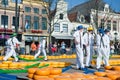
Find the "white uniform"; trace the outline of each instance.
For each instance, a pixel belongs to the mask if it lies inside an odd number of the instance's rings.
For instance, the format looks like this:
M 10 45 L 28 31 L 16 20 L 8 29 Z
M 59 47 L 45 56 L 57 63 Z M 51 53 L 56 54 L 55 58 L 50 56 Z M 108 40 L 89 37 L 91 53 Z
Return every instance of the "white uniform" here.
M 107 40 L 106 45 L 107 43 L 107 54 L 109 58 L 110 52 L 110 38 L 106 33 L 105 36 Z
M 36 59 L 40 54 L 42 52 L 45 58 L 45 60 L 47 60 L 46 49 L 45 51 L 46 40 L 44 38 L 40 43 L 37 54 L 36 53 L 34 58 Z
M 107 53 L 107 48 L 109 41 L 108 42 L 108 37 L 105 35 L 101 37 L 99 33 L 97 36 L 97 41 L 96 39 L 97 43 L 97 49 L 98 53 L 97 60 L 97 69 L 99 69 L 101 64 L 102 58 L 103 57 L 105 65 L 108 66 L 109 66 L 109 57 Z
M 85 33 L 84 36 L 84 44 L 86 47 L 87 56 L 86 57 L 86 64 L 85 62 L 86 66 L 90 66 L 91 64 L 90 63 L 92 59 L 93 52 L 94 38 L 94 37 L 91 33 L 87 32 L 89 33 Z
M 14 38 L 10 38 L 7 40 L 7 44 L 8 46 L 7 47 L 9 48 L 7 52 L 7 53 L 3 59 L 3 60 L 7 61 L 6 60 L 12 56 L 15 58 L 15 61 L 18 61 L 18 57 L 17 59 L 15 49 L 16 48 L 16 44 L 21 44 L 17 39 L 16 37 L 12 37 Z
M 77 59 L 76 57 L 76 64 L 77 68 L 84 68 L 84 62 L 83 49 L 83 32 L 77 31 L 73 34 L 73 36 L 75 40 L 76 50 Z

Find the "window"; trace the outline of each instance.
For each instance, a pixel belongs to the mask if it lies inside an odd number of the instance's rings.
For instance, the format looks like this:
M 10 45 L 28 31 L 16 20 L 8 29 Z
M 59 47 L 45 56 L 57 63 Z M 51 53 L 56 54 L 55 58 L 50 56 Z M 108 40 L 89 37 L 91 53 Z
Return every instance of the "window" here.
M 63 24 L 63 32 L 66 32 L 67 34 L 68 30 L 68 25 L 67 24 Z
M 54 26 L 54 31 L 56 32 L 60 32 L 60 24 L 59 23 L 55 23 Z
M 2 0 L 1 3 L 3 6 L 7 6 L 8 4 L 8 0 Z
M 40 14 L 39 13 L 39 9 L 38 8 L 34 8 L 34 13 Z
M 39 41 L 39 37 L 38 36 L 34 36 L 33 39 L 35 41 Z
M 25 12 L 31 12 L 31 8 L 29 7 L 25 7 Z
M 31 42 L 33 39 L 33 37 L 29 36 L 25 36 L 25 40 L 28 42 Z
M 101 19 L 101 26 L 99 27 L 104 27 L 104 21 L 105 23 L 104 19 Z
M 2 15 L 1 18 L 1 25 L 5 25 L 6 28 L 8 28 L 6 26 L 8 26 L 8 16 Z
M 39 29 L 39 17 L 35 16 L 34 17 L 34 21 L 33 26 L 34 24 L 34 29 Z
M 27 15 L 25 17 L 25 22 L 26 20 L 28 27 L 27 25 L 27 29 L 30 29 L 31 25 L 31 16 Z
M 13 17 L 12 20 L 12 25 L 15 26 L 15 23 L 16 17 Z
M 111 30 L 111 21 L 109 19 L 107 22 L 107 28 Z
M 84 17 L 81 17 L 81 22 L 84 22 Z
M 46 9 L 42 9 L 42 14 L 47 14 L 47 13 Z
M 116 31 L 117 29 L 117 22 L 115 21 L 113 21 L 113 30 Z
M 43 17 L 42 18 L 42 30 L 47 30 L 47 18 Z
M 61 13 L 59 17 L 59 19 L 63 19 L 63 14 Z

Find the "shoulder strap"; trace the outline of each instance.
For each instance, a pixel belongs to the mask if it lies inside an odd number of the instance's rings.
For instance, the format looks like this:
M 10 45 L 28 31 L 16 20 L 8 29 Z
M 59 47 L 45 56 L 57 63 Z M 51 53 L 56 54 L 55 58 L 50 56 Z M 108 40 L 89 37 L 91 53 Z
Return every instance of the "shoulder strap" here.
M 82 47 L 81 40 L 81 33 L 79 31 L 80 43 L 80 47 Z
M 100 46 L 101 48 L 101 41 L 103 45 L 104 48 L 105 46 L 103 40 L 103 36 L 101 34 L 100 37 L 101 35 Z
M 14 46 L 14 44 L 13 39 L 12 37 L 11 41 Z
M 88 46 L 89 44 L 89 33 L 87 33 L 88 37 Z

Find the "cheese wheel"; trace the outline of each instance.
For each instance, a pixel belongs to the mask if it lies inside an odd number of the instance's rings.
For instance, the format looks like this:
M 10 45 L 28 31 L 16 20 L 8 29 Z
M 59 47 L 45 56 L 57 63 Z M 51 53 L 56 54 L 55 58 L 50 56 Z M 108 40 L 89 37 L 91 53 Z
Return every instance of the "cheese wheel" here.
M 29 68 L 28 71 L 29 74 L 34 74 L 38 68 Z

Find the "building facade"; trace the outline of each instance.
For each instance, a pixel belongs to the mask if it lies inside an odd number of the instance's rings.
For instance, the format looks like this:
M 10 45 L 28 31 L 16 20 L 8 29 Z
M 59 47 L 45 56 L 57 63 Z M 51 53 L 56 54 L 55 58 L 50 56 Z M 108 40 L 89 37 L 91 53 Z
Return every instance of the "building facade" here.
M 0 41 L 1 45 L 5 45 L 5 42 L 7 38 L 9 38 L 12 33 L 15 32 L 15 2 L 12 0 L 1 0 L 0 3 L 0 33 L 1 43 Z M 18 31 L 19 29 L 18 34 L 19 35 L 21 35 L 21 31 L 19 30 L 22 25 L 22 23 L 21 24 L 20 22 L 22 22 L 22 19 L 23 18 L 19 17 L 19 22 Z M 19 12 L 20 16 L 23 15 L 21 13 L 21 12 L 22 11 Z M 22 8 L 19 8 L 20 11 Z M 21 6 L 21 4 L 18 5 Z
M 18 14 L 19 18 L 18 23 L 20 24 L 16 27 L 18 27 L 18 34 L 22 34 L 20 35 L 25 36 L 25 41 L 27 46 L 28 45 L 33 41 L 39 42 L 40 41 L 42 37 L 47 37 L 50 35 L 47 33 L 48 27 L 48 23 L 46 22 L 48 22 L 46 9 L 47 8 L 43 7 L 43 2 L 36 0 L 18 0 L 21 2 L 18 2 Z M 15 33 L 15 21 L 16 23 L 15 14 L 15 0 L 1 0 L 0 3 L 0 22 L 1 20 L 0 25 L 0 34 L 6 33 L 4 34 L 6 35 L 11 35 L 14 31 Z M 5 1 L 7 2 L 4 2 Z M 48 41 L 48 38 L 47 39 Z
M 75 15 L 76 16 L 68 15 L 68 8 L 67 10 L 68 6 L 67 2 L 64 1 L 66 0 L 58 0 L 56 8 L 56 12 L 53 20 L 52 21 L 52 26 L 53 24 L 52 28 L 53 28 L 52 38 L 53 36 L 52 41 L 56 42 L 55 41 L 59 43 L 60 44 L 63 40 L 65 42 L 68 47 L 72 47 L 71 46 L 73 43 L 73 36 L 72 36 L 74 32 L 79 25 L 83 25 L 84 28 L 86 28 L 90 25 L 86 23 L 84 23 L 78 18 L 80 20 L 77 21 L 71 18 L 73 18 L 77 19 L 77 17 L 79 17 L 79 14 Z M 84 17 L 85 16 L 80 16 L 80 17 Z
M 94 25 L 95 23 L 96 14 L 98 15 L 98 26 L 101 27 L 105 28 L 106 30 L 106 28 L 110 29 L 111 36 L 111 40 L 115 40 L 116 37 L 118 41 L 119 39 L 120 41 L 120 35 L 119 37 L 120 33 L 120 14 L 114 12 L 110 12 L 110 9 L 108 4 L 105 4 L 104 6 L 104 10 L 102 11 L 98 11 L 99 12 L 97 13 L 96 13 L 97 11 L 94 9 L 91 9 L 91 15 L 90 13 L 91 17 L 91 24 Z
M 72 26 L 70 20 L 68 19 L 67 10 L 67 6 L 68 6 L 67 2 L 64 1 L 64 0 L 60 0 L 57 2 L 56 11 L 53 21 L 52 19 L 52 26 L 53 24 L 52 28 L 54 29 L 52 33 L 52 38 L 53 36 L 52 40 L 54 44 L 55 40 L 57 43 L 61 44 L 62 41 L 64 41 L 68 47 L 69 46 L 70 46 L 71 41 L 73 38 L 70 32 L 72 30 Z
M 22 16 L 23 24 L 23 29 L 21 30 L 25 30 L 24 31 L 23 35 L 27 38 L 25 38 L 29 45 L 29 42 L 31 42 L 31 40 L 36 41 L 40 41 L 42 37 L 47 37 L 49 36 L 48 32 L 47 34 L 48 26 L 48 21 L 47 17 L 48 18 L 47 14 L 46 9 L 47 8 L 43 7 L 42 2 L 35 0 L 24 0 L 22 4 L 24 5 L 22 5 L 23 9 L 23 18 Z M 48 42 L 48 38 L 47 38 L 47 42 Z
M 97 30 L 99 27 L 108 28 L 110 29 L 111 36 L 111 40 L 115 40 L 117 38 L 119 41 L 120 39 L 119 35 L 120 33 L 120 14 L 117 13 L 113 11 L 111 7 L 107 4 L 103 1 L 105 0 L 97 0 L 97 3 L 96 0 L 90 0 L 86 2 L 81 4 L 77 5 L 67 12 L 69 12 L 69 15 L 73 14 L 75 15 L 76 13 L 78 17 L 77 17 L 74 19 L 72 20 L 77 21 L 82 21 L 82 23 L 86 23 L 92 25 L 94 28 L 95 32 L 97 32 Z

